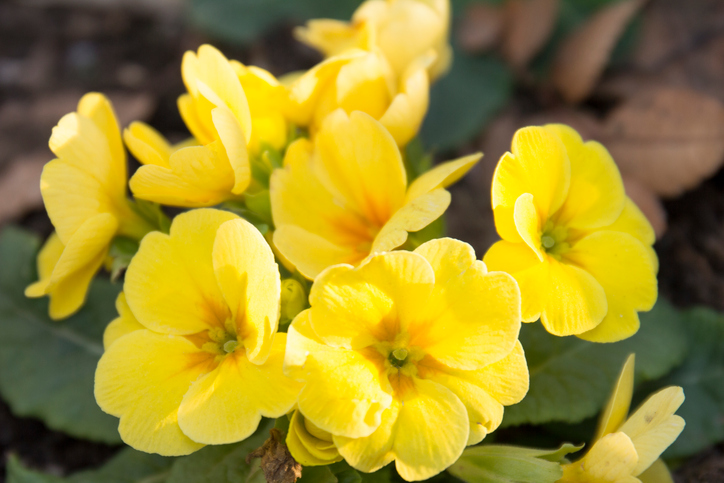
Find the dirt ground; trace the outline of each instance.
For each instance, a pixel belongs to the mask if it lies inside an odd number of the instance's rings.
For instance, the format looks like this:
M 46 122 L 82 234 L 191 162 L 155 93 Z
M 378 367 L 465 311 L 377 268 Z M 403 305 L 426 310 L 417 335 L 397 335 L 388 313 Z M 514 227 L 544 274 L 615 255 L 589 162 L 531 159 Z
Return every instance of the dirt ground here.
M 46 145 L 51 128 L 63 114 L 72 111 L 82 92 L 94 90 L 106 91 L 115 102 L 122 125 L 137 119 L 145 120 L 175 141 L 188 135 L 176 110 L 176 98 L 183 90 L 179 69 L 182 53 L 208 39 L 185 26 L 182 17 L 130 11 L 56 6 L 26 6 L 8 1 L 0 3 L 0 188 L 4 207 L 0 208 L 0 225 L 14 221 L 46 237 L 52 228 L 42 206 L 36 180 L 43 163 L 52 157 Z M 663 204 L 668 216 L 668 229 L 656 245 L 661 263 L 659 278 L 661 294 L 681 306 L 704 304 L 724 311 L 724 172 L 719 172 L 699 187 Z M 60 475 L 100 465 L 118 450 L 114 447 L 77 440 L 47 429 L 38 421 L 13 417 L 6 405 L 0 402 L 0 483 L 4 481 L 6 455 L 14 453 L 32 467 Z M 490 159 L 452 189 L 453 200 L 448 217 L 448 234 L 470 242 L 480 255 L 496 238 L 488 197 L 491 168 Z M 281 27 L 246 50 L 216 42 L 230 57 L 261 66 L 277 74 L 312 66 L 318 59 L 317 54 L 292 40 L 290 25 Z M 689 460 L 677 472 L 677 482 L 724 482 L 724 454 L 721 448 L 713 448 Z M 17 178 L 32 180 L 24 185 L 2 183 L 18 165 L 30 166 Z M 484 135 L 469 147 L 474 150 L 484 143 Z

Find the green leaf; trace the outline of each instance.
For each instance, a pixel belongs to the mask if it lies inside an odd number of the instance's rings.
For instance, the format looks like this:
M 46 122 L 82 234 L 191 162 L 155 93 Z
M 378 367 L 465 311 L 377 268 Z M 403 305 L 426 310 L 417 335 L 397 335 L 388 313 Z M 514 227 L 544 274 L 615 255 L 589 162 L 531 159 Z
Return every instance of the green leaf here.
M 451 474 L 468 483 L 553 483 L 562 477 L 562 471 L 559 461 L 567 454 L 580 450 L 582 446 L 577 447 L 570 444 L 565 444 L 556 450 L 544 450 L 511 446 L 482 445 L 466 449 L 460 459 L 448 469 Z
M 530 390 L 522 402 L 506 409 L 503 425 L 508 426 L 528 423 L 537 424 L 555 421 L 578 422 L 597 413 L 605 403 L 626 357 L 631 353 L 636 353 L 636 373 L 638 381 L 652 380 L 662 377 L 683 361 L 687 351 L 686 335 L 679 312 L 661 298 L 652 311 L 640 315 L 641 327 L 636 335 L 624 341 L 610 344 L 596 344 L 573 337 L 558 337 L 548 334 L 539 322 L 532 324 L 524 324 L 520 338 L 525 350 L 530 372 Z
M 102 335 L 106 326 L 116 315 L 114 303 L 121 287 L 104 280 L 97 280 L 92 284 L 85 306 L 75 315 L 63 321 L 51 321 L 47 315 L 48 303 L 46 299 L 29 299 L 24 296 L 24 288 L 35 280 L 35 256 L 40 242 L 36 236 L 15 228 L 6 228 L 0 236 L 0 333 L 0 394 L 10 406 L 14 414 L 39 418 L 48 426 L 76 437 L 109 443 L 120 443 L 117 419 L 102 412 L 96 404 L 93 391 L 94 375 L 97 363 L 103 352 Z
M 111 278 L 114 281 L 118 279 L 123 271 L 128 267 L 133 257 L 139 249 L 139 241 L 127 237 L 117 236 L 112 241 L 109 252 L 109 256 L 112 257 Z
M 479 133 L 487 122 L 506 104 L 512 93 L 513 80 L 510 72 L 503 62 L 492 57 L 472 57 L 456 49 L 451 71 L 431 88 L 429 110 L 422 127 L 421 138 L 427 146 L 443 150 L 450 149 L 469 140 Z
M 641 391 L 646 397 L 659 388 L 673 385 L 683 387 L 686 400 L 677 412 L 686 422 L 686 426 L 679 437 L 664 455 L 668 458 L 690 456 L 716 443 L 724 441 L 724 316 L 710 309 L 698 308 L 687 312 L 685 318 L 690 349 L 689 355 L 681 366 L 664 379 L 653 384 L 644 386 Z
M 356 8 L 361 0 L 202 0 L 190 0 L 190 16 L 192 21 L 212 35 L 232 42 L 249 43 L 268 29 L 276 24 L 286 21 L 302 22 L 311 18 L 324 18 L 349 19 Z
M 273 420 L 264 419 L 255 433 L 244 441 L 235 444 L 212 446 L 208 446 L 188 456 L 177 458 L 166 483 L 265 483 L 265 479 L 260 467 L 260 459 L 255 459 L 250 464 L 246 464 L 246 458 L 249 453 L 262 446 L 269 436 L 269 430 L 273 425 Z
M 164 483 L 169 474 L 169 469 L 174 459 L 145 453 L 126 448 L 108 462 L 101 469 L 80 472 L 66 478 L 43 474 L 26 468 L 22 465 L 16 457 L 11 457 L 8 462 L 7 473 L 7 483 Z
M 302 477 L 295 483 L 338 483 L 337 479 L 328 466 L 310 466 L 302 468 Z

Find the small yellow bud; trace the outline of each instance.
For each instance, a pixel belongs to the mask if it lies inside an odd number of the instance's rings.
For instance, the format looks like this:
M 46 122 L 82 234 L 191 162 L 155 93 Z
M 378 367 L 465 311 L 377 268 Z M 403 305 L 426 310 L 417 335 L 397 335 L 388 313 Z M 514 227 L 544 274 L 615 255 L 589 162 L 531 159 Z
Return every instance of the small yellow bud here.
M 305 290 L 297 280 L 291 278 L 282 281 L 281 286 L 281 321 L 290 321 L 300 312 L 306 308 L 307 304 L 307 298 Z

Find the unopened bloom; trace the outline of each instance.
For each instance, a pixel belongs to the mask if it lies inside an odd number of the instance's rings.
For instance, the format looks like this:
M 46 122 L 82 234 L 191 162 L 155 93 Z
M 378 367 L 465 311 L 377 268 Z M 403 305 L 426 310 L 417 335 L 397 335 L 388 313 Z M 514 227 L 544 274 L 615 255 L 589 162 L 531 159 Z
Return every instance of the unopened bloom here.
M 294 459 L 304 466 L 315 466 L 326 465 L 343 460 L 334 444 L 332 434 L 320 429 L 307 419 L 296 409 L 292 415 L 286 439 L 286 443 L 289 450 Z
M 414 252 L 396 251 L 372 256 L 360 266 L 338 265 L 326 269 L 315 281 L 310 294 L 311 308 L 299 314 L 290 327 L 285 362 L 285 373 L 305 383 L 298 398 L 298 409 L 315 427 L 332 434 L 332 440 L 345 461 L 361 471 L 372 472 L 394 460 L 399 474 L 408 481 L 426 479 L 440 472 L 456 461 L 466 445 L 477 443 L 501 424 L 504 406 L 519 402 L 528 390 L 528 372 L 522 347 L 517 339 L 520 327 L 520 299 L 517 285 L 509 274 L 488 271 L 469 245 L 453 239 L 436 239 L 419 246 Z
M 392 250 L 404 244 L 409 232 L 419 231 L 443 214 L 450 202 L 450 194 L 444 188 L 460 178 L 478 161 L 482 154 L 474 154 L 439 166 L 419 177 L 409 187 L 400 152 L 393 139 L 381 124 L 362 112 L 354 112 L 349 116 L 341 109 L 329 116 L 313 141 L 298 139 L 288 149 L 284 161 L 285 167 L 274 172 L 270 183 L 272 212 L 276 229 L 273 240 L 276 247 L 303 275 L 312 279 L 329 266 L 341 263 L 356 265 L 372 253 Z
M 417 134 L 427 111 L 429 102 L 429 82 L 426 68 L 432 57 L 424 56 L 411 63 L 399 76 L 394 73 L 385 57 L 377 51 L 367 52 L 356 49 L 328 59 L 300 76 L 288 86 L 289 106 L 288 117 L 299 126 L 307 126 L 313 135 L 319 130 L 328 115 L 340 108 L 349 114 L 355 111 L 362 111 L 377 119 L 392 135 L 399 146 L 405 145 Z
M 126 274 L 124 289 L 127 307 L 119 299 L 121 318 L 131 319 L 131 314 L 123 314 L 128 308 L 142 328 L 130 323 L 112 323 L 106 338 L 106 351 L 99 362 L 95 380 L 95 399 L 104 411 L 120 418 L 119 432 L 125 442 L 138 450 L 166 455 L 188 454 L 207 444 L 224 444 L 243 440 L 255 431 L 262 416 L 274 418 L 286 414 L 295 404 L 299 385 L 282 374 L 286 334 L 276 333 L 279 314 L 280 276 L 271 250 L 260 233 L 249 223 L 228 212 L 202 208 L 179 215 L 174 219 L 169 236 L 156 231 L 145 237 Z
M 450 18 L 450 0 L 368 0 L 363 2 L 353 15 L 351 22 L 324 19 L 310 20 L 306 27 L 298 29 L 296 33 L 300 40 L 318 49 L 328 57 L 347 51 L 351 48 L 378 49 L 389 61 L 396 75 L 402 75 L 408 66 L 418 58 L 430 52 L 434 52 L 435 60 L 428 68 L 431 79 L 435 79 L 447 71 L 452 59 L 452 50 L 448 42 Z
M 91 280 L 105 261 L 113 238 L 119 235 L 139 240 L 154 227 L 135 212 L 126 191 L 127 175 L 126 158 L 117 121 L 110 102 L 100 93 L 88 93 L 80 100 L 77 111 L 64 116 L 53 129 L 49 144 L 51 151 L 58 157 L 45 165 L 40 181 L 41 191 L 47 212 L 56 230 L 46 243 L 38 257 L 39 281 L 26 288 L 26 297 L 50 296 L 50 317 L 56 320 L 70 316 L 83 305 Z
M 523 128 L 514 135 L 511 153 L 506 153 L 499 162 L 493 179 L 492 198 L 496 228 L 503 240 L 493 245 L 483 258 L 491 269 L 511 273 L 520 284 L 524 322 L 535 322 L 539 317 L 548 332 L 560 336 L 573 335 L 595 342 L 612 342 L 627 338 L 636 333 L 639 327 L 638 311 L 650 311 L 657 298 L 657 260 L 652 248 L 654 233 L 649 223 L 635 205 L 626 195 L 618 169 L 606 149 L 594 141 L 584 142 L 573 129 L 562 125 Z
M 686 424 L 681 417 L 674 414 L 684 400 L 682 387 L 669 387 L 661 390 L 650 397 L 627 419 L 633 391 L 634 373 L 634 356 L 630 355 L 626 362 L 609 401 L 602 415 L 596 436 L 589 452 L 580 460 L 563 466 L 564 476 L 558 483 L 662 483 L 672 480 L 664 463 L 658 459 L 662 452 L 674 442 Z
M 182 73 L 188 92 L 179 98 L 179 108 L 184 121 L 200 146 L 170 149 L 163 139 L 142 125 L 132 125 L 124 134 L 127 145 L 143 165 L 131 179 L 131 188 L 136 197 L 170 205 L 190 207 L 212 206 L 231 199 L 240 199 L 251 183 L 251 169 L 250 158 L 257 155 L 262 147 L 284 148 L 287 137 L 287 121 L 282 113 L 288 101 L 285 88 L 270 74 L 262 69 L 244 66 L 238 62 L 228 60 L 216 49 L 209 45 L 202 45 L 196 54 L 187 51 L 182 61 Z

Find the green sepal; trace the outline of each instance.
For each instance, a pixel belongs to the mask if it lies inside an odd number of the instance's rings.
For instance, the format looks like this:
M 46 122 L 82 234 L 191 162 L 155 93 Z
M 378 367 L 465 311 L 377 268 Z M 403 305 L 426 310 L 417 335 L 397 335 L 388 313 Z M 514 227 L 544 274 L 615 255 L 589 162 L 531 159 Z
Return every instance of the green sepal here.
M 139 242 L 130 238 L 122 236 L 117 236 L 112 241 L 109 251 L 109 255 L 112 259 L 111 268 L 111 280 L 115 281 L 119 278 L 121 274 L 129 265 L 133 257 L 137 252 L 139 248 Z
M 553 483 L 562 477 L 561 462 L 566 455 L 580 450 L 584 445 L 576 446 L 566 443 L 557 449 L 549 450 L 501 445 L 483 445 L 466 449 L 460 459 L 448 469 L 451 474 L 467 483 Z
M 171 226 L 171 221 L 168 216 L 164 213 L 160 204 L 145 200 L 139 199 L 135 199 L 130 205 L 134 212 L 140 216 L 150 224 L 155 230 L 168 234 Z

